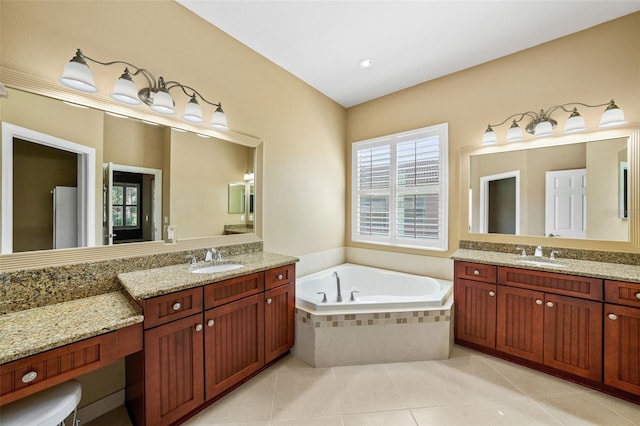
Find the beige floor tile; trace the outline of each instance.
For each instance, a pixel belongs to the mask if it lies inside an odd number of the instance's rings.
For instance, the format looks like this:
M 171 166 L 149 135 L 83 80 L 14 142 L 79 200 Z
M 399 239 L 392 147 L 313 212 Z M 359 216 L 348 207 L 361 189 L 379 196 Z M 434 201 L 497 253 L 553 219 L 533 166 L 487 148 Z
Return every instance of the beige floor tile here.
M 381 364 L 372 364 L 374 365 L 337 367 L 334 368 L 339 401 L 342 413 L 356 413 L 360 412 L 393 410 L 407 408 L 385 365 Z
M 342 416 L 339 415 L 335 416 L 327 416 L 299 419 L 275 420 L 271 422 L 271 426 L 343 426 Z
M 621 426 L 632 425 L 633 423 L 610 409 L 600 401 L 599 397 L 591 395 L 591 392 L 578 392 L 571 394 L 567 394 L 536 398 L 536 401 L 547 411 L 565 425 L 587 425 L 610 426 Z
M 339 415 L 340 411 L 335 380 L 331 369 L 295 368 L 279 370 L 276 388 L 272 420 L 301 419 L 322 416 Z
M 289 355 L 276 363 L 272 368 L 275 368 L 279 370 L 285 369 L 296 368 L 303 368 L 312 369 L 314 368 L 302 360 L 292 355 Z
M 271 418 L 273 405 L 273 397 L 276 385 L 277 375 L 277 370 L 270 369 L 263 372 L 251 380 L 245 383 L 235 390 L 201 412 L 198 425 L 219 425 L 233 423 L 268 422 Z
M 89 422 L 83 422 L 81 417 L 80 419 L 82 426 L 131 426 L 132 423 L 124 406 L 120 406 L 115 409 Z M 66 423 L 71 425 L 71 420 Z
M 428 362 L 402 363 L 388 364 L 387 368 L 403 399 L 408 407 L 412 408 L 445 405 L 451 405 L 453 401 L 460 401 L 463 395 L 462 391 L 456 383 L 449 380 L 447 373 L 433 362 Z
M 637 426 L 640 426 L 640 405 L 636 404 L 608 395 L 595 391 L 589 391 L 590 395 L 616 413 L 622 416 Z
M 522 391 L 529 396 L 535 396 L 539 395 L 546 396 L 554 394 L 588 391 L 588 388 L 576 384 L 529 368 L 495 358 L 486 360 L 488 364 L 501 374 Z
M 502 425 L 509 426 L 560 425 L 560 423 L 531 400 L 523 400 L 516 403 L 511 401 L 507 402 L 498 402 L 456 406 L 454 410 L 450 407 L 436 407 L 412 409 L 413 415 L 419 426 L 435 425 L 442 426 L 454 425 L 475 426 L 498 426 Z
M 343 416 L 344 426 L 416 426 L 417 424 L 414 420 L 410 410 L 399 410 L 397 411 L 388 411 L 368 413 L 350 414 L 346 414 Z

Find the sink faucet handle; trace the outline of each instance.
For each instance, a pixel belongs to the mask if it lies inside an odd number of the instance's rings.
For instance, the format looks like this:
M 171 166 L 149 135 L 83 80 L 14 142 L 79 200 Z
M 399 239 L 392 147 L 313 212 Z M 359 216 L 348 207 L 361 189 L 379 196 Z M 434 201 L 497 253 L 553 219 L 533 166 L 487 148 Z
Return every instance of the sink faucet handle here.
M 526 257 L 527 256 L 526 249 L 522 247 L 518 246 L 517 248 L 516 246 L 516 250 L 521 251 L 521 255 L 524 257 Z
M 353 302 L 356 300 L 354 296 L 354 293 L 361 293 L 357 290 L 352 290 L 351 292 L 350 301 Z
M 551 251 L 549 258 L 552 259 L 556 259 L 556 255 L 563 253 L 560 251 L 555 250 Z
M 191 265 L 195 265 L 197 262 L 197 260 L 195 256 L 193 255 L 186 255 L 185 257 L 190 259 L 190 263 Z
M 322 294 L 323 296 L 321 303 L 327 303 L 327 297 L 326 292 L 317 292 L 317 294 Z
M 211 249 L 207 249 L 205 253 L 205 257 L 204 260 L 205 262 L 209 262 L 212 261 L 213 257 L 213 254 Z

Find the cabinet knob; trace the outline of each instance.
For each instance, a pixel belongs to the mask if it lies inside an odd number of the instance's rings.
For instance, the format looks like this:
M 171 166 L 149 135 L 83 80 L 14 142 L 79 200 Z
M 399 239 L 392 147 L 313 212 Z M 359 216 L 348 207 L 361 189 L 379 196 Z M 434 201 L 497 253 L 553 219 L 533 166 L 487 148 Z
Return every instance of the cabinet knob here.
M 172 309 L 175 311 L 177 311 L 181 309 L 181 304 L 178 302 L 177 302 L 173 304 Z
M 198 332 L 202 330 L 203 329 L 203 325 L 202 324 L 198 324 L 195 326 L 195 330 Z
M 550 308 L 554 307 L 554 303 L 549 301 L 549 302 L 546 303 L 547 307 L 551 307 Z
M 536 299 L 535 303 L 538 305 L 542 305 L 543 303 L 544 302 L 540 299 Z
M 617 315 L 612 313 L 610 313 L 609 315 L 608 313 L 608 318 L 611 320 L 617 320 Z
M 476 276 L 480 275 L 480 271 L 478 269 L 474 269 L 473 274 L 475 276 Z
M 639 292 L 635 294 L 635 297 L 640 300 L 640 292 Z
M 282 280 L 283 279 L 283 275 L 282 274 L 278 274 L 277 277 L 278 280 Z
M 490 291 L 488 292 L 489 296 L 493 297 L 495 296 L 495 292 L 494 291 Z
M 269 304 L 273 303 L 272 302 L 272 300 L 273 299 L 270 298 L 266 299 L 266 303 Z
M 215 323 L 216 322 L 212 319 L 211 319 L 207 321 L 207 326 L 212 327 Z
M 22 376 L 22 379 L 21 379 L 23 383 L 29 383 L 33 381 L 37 378 L 38 373 L 34 371 L 30 371 Z

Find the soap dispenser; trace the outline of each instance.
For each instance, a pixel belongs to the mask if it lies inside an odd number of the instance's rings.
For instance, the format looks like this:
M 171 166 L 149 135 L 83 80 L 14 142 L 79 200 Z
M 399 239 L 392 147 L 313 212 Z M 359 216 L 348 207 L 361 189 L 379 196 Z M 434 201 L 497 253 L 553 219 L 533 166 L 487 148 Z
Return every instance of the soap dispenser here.
M 534 256 L 538 257 L 542 257 L 542 248 L 539 244 L 535 249 Z

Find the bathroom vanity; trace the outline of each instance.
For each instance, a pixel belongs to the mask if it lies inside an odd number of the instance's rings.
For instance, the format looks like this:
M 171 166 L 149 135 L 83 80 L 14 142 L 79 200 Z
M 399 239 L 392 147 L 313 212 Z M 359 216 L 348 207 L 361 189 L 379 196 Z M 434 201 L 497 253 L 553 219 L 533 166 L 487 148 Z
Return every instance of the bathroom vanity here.
M 135 425 L 163 425 L 170 424 L 204 407 L 254 375 L 289 351 L 294 342 L 295 284 L 295 259 L 271 254 L 260 253 L 245 256 L 243 261 L 250 265 L 232 271 L 213 274 L 193 274 L 185 264 L 123 274 L 119 278 L 132 297 L 138 301 L 144 316 L 143 350 L 126 358 L 127 383 L 126 396 L 128 409 Z M 269 256 L 269 269 L 261 270 L 250 257 Z
M 454 254 L 455 339 L 457 343 L 636 402 L 640 403 L 640 295 L 640 267 L 564 259 L 559 263 L 545 262 L 537 265 L 527 264 L 518 255 L 470 250 L 460 250 Z

